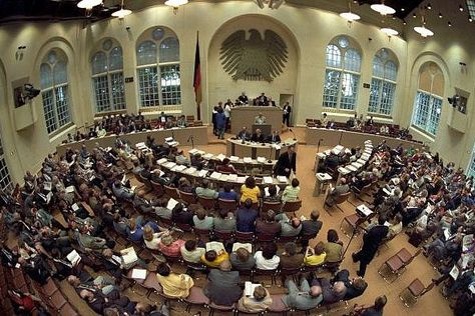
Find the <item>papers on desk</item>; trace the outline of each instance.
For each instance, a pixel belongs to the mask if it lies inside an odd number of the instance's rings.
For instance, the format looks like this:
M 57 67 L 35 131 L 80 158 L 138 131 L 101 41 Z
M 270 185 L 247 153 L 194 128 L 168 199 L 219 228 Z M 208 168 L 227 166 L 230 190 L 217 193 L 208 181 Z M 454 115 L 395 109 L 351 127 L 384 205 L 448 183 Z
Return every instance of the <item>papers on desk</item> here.
M 358 169 L 362 167 L 364 165 L 358 162 L 354 162 L 350 164 L 352 165 L 352 166 Z
M 321 159 L 327 158 L 325 157 L 328 156 L 324 153 L 317 153 L 316 156 L 320 158 Z
M 174 162 L 169 161 L 165 163 L 164 162 L 163 166 L 170 169 L 176 166 L 177 164 Z
M 207 242 L 206 245 L 206 251 L 214 250 L 215 251 L 219 254 L 221 251 L 225 251 L 225 248 L 223 243 L 221 242 L 213 241 L 211 242 Z
M 364 141 L 364 144 L 372 144 L 372 141 L 371 140 L 368 140 Z
M 277 144 L 274 143 L 274 144 L 269 145 L 276 150 L 280 150 L 281 148 L 281 146 Z
M 357 213 L 359 213 L 366 217 L 372 214 L 374 212 L 365 205 L 363 203 L 356 208 Z
M 166 208 L 170 210 L 173 210 L 179 202 L 176 200 L 172 198 L 171 197 L 168 201 Z
M 265 163 L 266 162 L 266 158 L 264 157 L 257 157 L 257 162 L 261 163 Z
M 238 162 L 239 161 L 239 157 L 235 156 L 230 156 L 229 158 L 231 162 Z
M 236 252 L 238 250 L 236 249 L 242 248 L 246 249 L 248 252 L 252 254 L 252 244 L 250 243 L 242 243 L 236 242 L 233 244 L 232 251 L 232 252 Z
M 236 180 L 237 183 L 244 183 L 247 177 L 248 176 L 238 176 Z
M 74 266 L 75 266 L 81 261 L 81 257 L 77 252 L 77 251 L 73 249 L 66 257 L 70 263 Z
M 359 169 L 352 165 L 348 165 L 346 166 L 345 167 L 345 168 L 353 172 L 355 172 Z
M 219 154 L 216 158 L 221 161 L 222 161 L 227 157 L 223 154 Z
M 74 212 L 77 212 L 79 209 L 79 207 L 77 203 L 73 203 L 71 207 Z
M 203 158 L 207 160 L 212 159 L 213 158 L 213 154 L 209 153 L 205 153 L 207 154 L 203 155 Z
M 253 294 L 256 288 L 262 285 L 258 283 L 254 284 L 249 281 L 245 281 L 244 295 L 248 297 L 254 298 Z
M 138 258 L 135 251 L 133 247 L 129 247 L 120 251 L 124 265 L 128 265 L 138 261 Z
M 447 228 L 443 230 L 444 236 L 446 241 L 448 241 L 451 237 L 451 235 L 449 229 L 447 229 Z
M 213 172 L 210 176 L 210 178 L 215 180 L 219 180 L 222 174 L 218 172 L 214 171 L 216 172 Z
M 69 186 L 65 188 L 65 192 L 67 193 L 71 193 L 75 192 L 75 187 L 73 186 Z
M 141 150 L 143 149 L 147 149 L 148 148 L 145 144 L 145 142 L 140 142 L 138 143 L 134 146 L 137 146 L 135 147 Z
M 206 176 L 208 172 L 207 170 L 200 170 L 198 174 L 198 177 L 206 177 Z
M 339 170 L 337 171 L 343 175 L 349 174 L 352 171 L 350 170 L 349 170 L 345 167 L 340 167 L 336 170 Z
M 323 153 L 327 156 L 331 154 L 331 150 L 325 150 Z
M 49 191 L 51 191 L 52 187 L 52 182 L 44 182 L 44 190 Z
M 473 283 L 469 284 L 468 288 L 474 295 L 475 293 L 475 282 L 471 282 Z
M 244 157 L 243 159 L 244 163 L 252 163 L 252 158 L 248 157 Z
M 188 168 L 184 165 L 177 165 L 175 166 L 171 169 L 172 171 L 181 172 L 185 170 L 186 169 Z
M 219 180 L 224 182 L 228 181 L 229 177 L 228 174 L 221 174 L 221 178 L 220 176 Z
M 334 155 L 339 155 L 341 152 L 342 150 L 343 152 L 344 148 L 342 145 L 338 145 L 334 147 L 331 151 Z
M 162 158 L 158 160 L 157 159 L 157 164 L 160 165 L 162 165 L 166 163 L 167 162 L 168 162 L 167 158 Z
M 332 178 L 329 174 L 325 173 L 316 173 L 316 176 L 318 180 L 322 182 L 323 181 L 333 180 L 332 179 Z
M 228 181 L 235 182 L 236 182 L 238 176 L 236 175 L 238 174 L 229 174 L 228 177 Z
M 173 142 L 174 140 L 174 138 L 172 137 L 166 137 L 165 140 L 165 142 Z
M 366 161 L 369 160 L 370 156 L 370 155 L 371 154 L 363 153 L 361 157 L 363 159 Z
M 184 169 L 184 173 L 189 174 L 190 174 L 190 175 L 195 173 L 197 169 L 194 167 L 191 167 L 187 168 L 185 171 Z
M 131 276 L 131 278 L 136 279 L 142 279 L 142 280 L 146 279 L 147 271 L 148 270 L 142 269 L 138 269 L 134 268 L 132 271 Z
M 187 152 L 191 155 L 194 155 L 198 153 L 198 150 L 196 149 L 192 149 Z
M 457 280 L 458 276 L 459 276 L 460 272 L 457 266 L 455 264 L 449 273 L 450 276 L 455 280 Z
M 277 176 L 277 178 L 278 182 L 282 183 L 286 183 L 288 182 L 286 177 L 284 176 Z
M 264 176 L 263 179 L 263 183 L 268 184 L 272 184 L 273 182 L 273 178 L 269 176 Z

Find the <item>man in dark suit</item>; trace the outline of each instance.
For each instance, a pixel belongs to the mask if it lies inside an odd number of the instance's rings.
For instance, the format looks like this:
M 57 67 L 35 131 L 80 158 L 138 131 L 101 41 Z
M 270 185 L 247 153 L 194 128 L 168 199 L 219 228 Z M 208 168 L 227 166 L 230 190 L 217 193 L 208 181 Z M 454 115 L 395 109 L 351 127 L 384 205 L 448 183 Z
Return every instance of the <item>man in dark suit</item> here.
M 387 235 L 389 231 L 389 227 L 384 225 L 386 221 L 385 216 L 380 216 L 378 219 L 378 225 L 373 226 L 363 237 L 363 241 L 364 243 L 362 249 L 357 253 L 353 253 L 352 256 L 354 262 L 360 262 L 360 268 L 357 272 L 358 276 L 364 277 L 366 270 L 367 265 L 371 262 L 375 255 L 380 245 L 383 240 Z
M 266 95 L 265 97 L 265 93 L 261 93 L 261 94 L 257 99 L 257 106 L 267 106 L 268 104 L 268 99 Z
M 368 285 L 363 278 L 359 277 L 350 279 L 349 276 L 349 270 L 343 269 L 337 273 L 333 280 L 333 282 L 339 281 L 343 282 L 346 288 L 346 292 L 343 300 L 349 300 L 362 295 L 366 289 Z
M 280 143 L 281 141 L 281 137 L 280 139 L 279 132 L 276 130 L 274 130 L 271 135 L 268 136 L 267 141 L 267 142 L 272 143 Z
M 296 159 L 295 146 L 293 145 L 288 147 L 286 152 L 281 154 L 275 166 L 274 171 L 276 175 L 284 176 L 289 177 L 292 170 L 296 174 Z
M 306 248 L 307 247 L 309 243 L 309 239 L 311 239 L 315 238 L 321 229 L 323 224 L 322 221 L 319 221 L 320 214 L 318 210 L 313 210 L 310 215 L 310 219 L 302 221 L 302 228 L 300 234 L 302 237 L 301 242 L 302 248 Z
M 208 283 L 204 289 L 204 294 L 215 304 L 228 306 L 238 301 L 242 294 L 242 289 L 240 286 L 240 279 L 238 271 L 231 271 L 232 267 L 229 260 L 225 260 L 220 265 L 220 269 L 211 269 L 208 275 Z
M 251 140 L 254 142 L 263 143 L 265 142 L 265 138 L 260 129 L 256 129 L 252 136 Z
M 241 130 L 237 135 L 236 137 L 239 139 L 243 140 L 246 141 L 244 140 L 249 140 L 251 136 L 249 132 L 247 131 L 247 127 L 244 126 Z
M 290 125 L 290 116 L 292 109 L 289 103 L 290 102 L 286 102 L 283 107 L 283 122 L 281 123 L 286 124 L 287 127 L 291 126 Z

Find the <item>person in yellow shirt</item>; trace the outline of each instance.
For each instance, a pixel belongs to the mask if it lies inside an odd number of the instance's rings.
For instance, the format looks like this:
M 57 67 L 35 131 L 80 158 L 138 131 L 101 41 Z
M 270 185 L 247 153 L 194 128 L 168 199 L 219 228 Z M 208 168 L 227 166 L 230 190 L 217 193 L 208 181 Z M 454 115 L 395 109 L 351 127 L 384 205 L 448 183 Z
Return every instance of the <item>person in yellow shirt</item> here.
M 323 242 L 319 242 L 315 247 L 313 250 L 311 247 L 307 247 L 306 253 L 305 255 L 304 262 L 306 265 L 313 266 L 320 265 L 324 263 L 326 256 L 326 252 L 325 254 L 324 247 L 325 247 Z
M 164 294 L 171 297 L 180 298 L 185 298 L 189 296 L 190 290 L 194 285 L 194 281 L 189 275 L 185 274 L 177 274 L 171 271 L 169 265 L 165 263 L 161 263 L 157 268 L 157 277 L 158 281 L 162 287 Z
M 208 250 L 201 258 L 202 263 L 211 268 L 219 268 L 220 264 L 224 261 L 229 260 L 229 254 L 224 250 L 217 252 L 214 250 Z
M 259 199 L 260 196 L 261 198 L 261 192 L 259 188 L 256 184 L 254 177 L 250 176 L 251 177 L 246 178 L 245 182 L 241 187 L 241 196 L 240 201 L 245 203 L 246 199 L 251 199 L 252 203 L 258 203 Z

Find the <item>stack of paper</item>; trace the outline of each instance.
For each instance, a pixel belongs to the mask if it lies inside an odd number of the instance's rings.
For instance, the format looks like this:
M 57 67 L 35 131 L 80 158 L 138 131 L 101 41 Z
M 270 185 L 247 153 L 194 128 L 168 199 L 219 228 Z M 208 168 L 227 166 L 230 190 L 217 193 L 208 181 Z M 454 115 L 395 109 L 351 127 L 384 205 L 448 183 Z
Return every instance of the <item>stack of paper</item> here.
M 163 166 L 170 169 L 172 168 L 177 164 L 174 162 L 169 161 L 165 163 L 164 162 Z
M 137 149 L 146 149 L 147 147 L 145 144 L 145 142 L 140 142 L 135 145 Z
M 192 149 L 187 152 L 191 155 L 194 155 L 198 153 L 198 150 L 196 149 Z
M 218 179 L 221 181 L 228 181 L 229 177 L 229 175 L 227 174 L 222 174 L 220 178 Z
M 206 177 L 206 176 L 208 172 L 207 170 L 200 170 L 198 174 L 198 177 Z
M 165 140 L 165 142 L 169 143 L 167 142 L 173 142 L 174 140 L 174 138 L 172 137 L 166 137 Z
M 213 158 L 213 154 L 209 153 L 205 153 L 207 154 L 203 155 L 203 158 L 207 160 L 212 159 Z
M 227 157 L 223 154 L 219 154 L 216 158 L 221 161 L 222 161 Z
M 175 207 L 179 202 L 172 198 L 170 198 L 167 204 L 167 209 L 172 210 L 175 208 Z
M 263 178 L 263 182 L 266 184 L 272 184 L 273 182 L 273 178 L 269 176 L 264 176 Z
M 185 165 L 177 165 L 175 166 L 171 169 L 172 171 L 181 172 L 187 168 Z
M 65 192 L 68 193 L 73 193 L 75 191 L 75 187 L 73 186 L 69 186 L 65 188 Z
M 77 251 L 73 249 L 66 257 L 70 263 L 74 266 L 75 266 L 81 261 L 81 257 L 77 252 Z
M 213 172 L 210 176 L 210 178 L 217 180 L 219 180 L 222 174 L 218 172 L 214 171 L 216 172 Z
M 238 176 L 236 180 L 237 183 L 244 183 L 247 177 L 245 176 Z
M 189 174 L 193 174 L 195 173 L 197 169 L 194 167 L 190 167 L 184 171 L 184 173 Z
M 229 174 L 228 177 L 228 181 L 235 182 L 237 181 L 237 174 Z
M 266 158 L 262 157 L 257 157 L 257 161 L 260 163 L 265 163 L 266 162 Z
M 162 158 L 158 160 L 157 159 L 157 164 L 160 165 L 162 165 L 166 163 L 167 162 L 168 162 L 167 158 Z
M 239 161 L 239 157 L 235 156 L 230 156 L 229 158 L 231 162 L 235 162 Z
M 222 242 L 212 241 L 206 243 L 206 251 L 214 250 L 215 251 L 219 254 L 220 252 L 225 251 L 225 248 L 223 243 Z
M 138 258 L 135 251 L 133 247 L 129 247 L 120 251 L 124 265 L 128 265 L 137 261 L 138 259 Z
M 252 158 L 248 157 L 244 157 L 243 159 L 244 163 L 251 163 L 252 162 Z
M 287 183 L 287 178 L 284 176 L 277 176 L 277 180 L 281 183 Z
M 134 279 L 142 279 L 142 280 L 146 279 L 147 271 L 148 270 L 142 269 L 138 269 L 134 268 L 132 271 L 131 277 Z

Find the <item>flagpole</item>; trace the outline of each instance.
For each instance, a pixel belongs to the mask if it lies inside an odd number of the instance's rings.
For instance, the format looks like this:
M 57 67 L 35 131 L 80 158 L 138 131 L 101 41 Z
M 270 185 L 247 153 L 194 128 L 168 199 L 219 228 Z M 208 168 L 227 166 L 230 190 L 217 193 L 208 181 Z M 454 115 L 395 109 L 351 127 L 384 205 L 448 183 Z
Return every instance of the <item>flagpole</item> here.
M 197 36 L 195 52 L 194 69 L 193 88 L 194 86 L 195 97 L 197 116 L 197 120 L 201 120 L 201 103 L 202 99 L 201 76 L 201 65 L 200 56 L 199 35 L 199 31 L 197 31 Z

